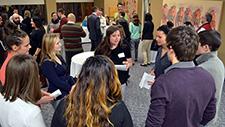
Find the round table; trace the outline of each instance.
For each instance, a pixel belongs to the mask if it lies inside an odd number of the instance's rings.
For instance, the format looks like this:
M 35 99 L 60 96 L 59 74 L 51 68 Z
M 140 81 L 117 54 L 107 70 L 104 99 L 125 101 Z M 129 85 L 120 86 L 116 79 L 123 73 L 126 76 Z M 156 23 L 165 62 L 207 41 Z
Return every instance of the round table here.
M 83 64 L 87 58 L 92 57 L 90 56 L 94 56 L 94 52 L 92 51 L 87 51 L 89 52 L 84 52 L 74 55 L 71 60 L 70 71 L 70 75 L 73 77 L 77 77 L 79 74 Z
M 88 27 L 82 27 L 86 34 L 87 35 L 83 38 L 81 38 L 82 43 L 90 43 L 91 41 L 89 38 L 89 32 L 87 28 Z

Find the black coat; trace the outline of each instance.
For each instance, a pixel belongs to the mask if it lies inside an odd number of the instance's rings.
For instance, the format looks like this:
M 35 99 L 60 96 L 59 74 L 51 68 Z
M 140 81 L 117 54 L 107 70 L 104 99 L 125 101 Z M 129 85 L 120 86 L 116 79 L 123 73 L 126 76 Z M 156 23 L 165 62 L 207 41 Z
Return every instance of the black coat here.
M 100 18 L 94 14 L 92 14 L 88 16 L 87 21 L 87 26 L 89 33 L 89 37 L 92 41 L 99 42 L 101 41 L 102 37 L 102 35 L 100 27 Z

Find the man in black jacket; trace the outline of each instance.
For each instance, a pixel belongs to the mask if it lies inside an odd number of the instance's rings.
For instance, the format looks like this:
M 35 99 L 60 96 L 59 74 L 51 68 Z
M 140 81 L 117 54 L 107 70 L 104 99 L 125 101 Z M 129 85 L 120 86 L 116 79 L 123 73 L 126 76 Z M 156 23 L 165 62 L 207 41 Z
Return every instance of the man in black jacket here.
M 98 45 L 101 41 L 102 39 L 102 35 L 100 25 L 99 10 L 99 8 L 95 7 L 93 7 L 92 10 L 92 14 L 88 16 L 87 21 L 87 26 L 89 33 L 89 37 L 91 41 L 91 51 L 94 51 Z

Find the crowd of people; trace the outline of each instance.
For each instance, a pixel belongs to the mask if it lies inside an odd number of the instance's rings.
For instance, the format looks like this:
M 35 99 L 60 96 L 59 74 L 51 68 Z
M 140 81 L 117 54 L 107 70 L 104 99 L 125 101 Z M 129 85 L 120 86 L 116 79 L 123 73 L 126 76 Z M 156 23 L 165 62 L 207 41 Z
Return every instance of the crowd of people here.
M 72 13 L 66 14 L 65 10 L 61 8 L 51 14 L 52 18 L 48 25 L 46 31 L 38 14 L 33 16 L 28 10 L 24 11 L 24 17 L 19 16 L 17 8 L 11 17 L 7 19 L 1 13 L 0 18 L 1 65 L 0 74 L 0 127 L 28 126 L 29 127 L 45 127 L 40 108 L 42 104 L 51 103 L 55 110 L 51 124 L 52 127 L 133 127 L 133 121 L 124 101 L 124 96 L 130 75 L 129 71 L 138 59 L 138 48 L 140 41 L 142 45 L 143 62 L 139 65 L 144 67 L 155 64 L 148 74 L 155 76 L 155 80 L 149 83 L 151 86 L 151 93 L 150 104 L 145 124 L 146 127 L 195 127 L 211 125 L 217 120 L 225 74 L 224 71 L 224 65 L 217 55 L 217 51 L 221 44 L 221 36 L 219 32 L 211 28 L 209 23 L 206 23 L 196 30 L 192 27 L 191 21 L 175 28 L 170 20 L 166 25 L 158 26 L 154 37 L 154 27 L 153 18 L 150 13 L 146 13 L 143 25 L 135 13 L 130 20 L 123 8 L 123 4 L 117 3 L 118 11 L 114 16 L 114 21 L 106 28 L 106 20 L 102 14 L 103 10 L 96 7 L 92 7 L 92 12 L 82 24 L 87 26 L 91 43 L 91 50 L 95 53 L 85 61 L 78 76 L 73 78 L 69 73 L 71 60 L 73 56 L 84 51 L 82 47 L 82 42 L 81 38 L 87 36 L 81 25 L 76 25 L 76 16 Z M 50 94 L 57 90 L 61 90 L 61 95 L 55 97 Z M 210 22 L 212 18 L 208 12 L 205 16 L 206 22 Z M 114 65 L 124 65 L 126 69 L 119 69 Z M 47 86 L 47 91 L 40 88 Z

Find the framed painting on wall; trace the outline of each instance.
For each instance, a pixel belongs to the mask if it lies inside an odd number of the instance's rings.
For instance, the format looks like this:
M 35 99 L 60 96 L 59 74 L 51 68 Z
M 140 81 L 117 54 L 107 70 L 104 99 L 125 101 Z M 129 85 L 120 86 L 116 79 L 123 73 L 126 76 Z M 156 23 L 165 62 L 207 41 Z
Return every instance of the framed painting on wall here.
M 202 20 L 206 13 L 210 13 L 212 16 L 212 20 L 211 24 L 212 28 L 217 30 L 219 25 L 222 7 L 223 2 L 221 1 L 202 1 L 198 0 L 190 2 L 191 1 L 186 1 L 168 0 L 164 0 L 163 2 L 163 6 L 161 10 L 163 15 L 161 20 L 161 24 L 166 24 L 167 21 L 171 21 L 173 22 L 175 26 L 183 25 L 184 22 L 188 21 L 192 23 L 195 28 L 197 28 L 202 24 Z

